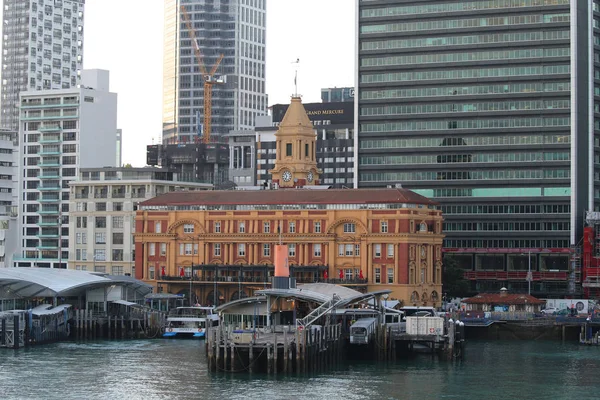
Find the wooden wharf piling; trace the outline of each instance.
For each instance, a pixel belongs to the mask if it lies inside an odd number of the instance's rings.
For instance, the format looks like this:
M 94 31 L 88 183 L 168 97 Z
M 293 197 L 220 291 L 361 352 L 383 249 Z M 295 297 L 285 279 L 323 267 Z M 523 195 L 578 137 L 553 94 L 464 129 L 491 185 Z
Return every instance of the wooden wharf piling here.
M 166 319 L 165 313 L 157 311 L 142 311 L 125 315 L 114 315 L 102 313 L 94 313 L 88 309 L 67 309 L 54 314 L 47 314 L 37 318 L 33 318 L 30 311 L 6 312 L 0 314 L 0 347 L 16 348 L 73 339 L 80 340 L 94 340 L 103 339 L 116 340 L 128 338 L 152 338 L 162 336 Z
M 209 328 L 206 337 L 208 368 L 214 372 L 264 372 L 271 375 L 314 372 L 323 370 L 341 358 L 342 344 L 341 324 L 301 329 L 288 326 L 277 326 L 272 328 L 243 331 L 237 331 L 221 326 Z

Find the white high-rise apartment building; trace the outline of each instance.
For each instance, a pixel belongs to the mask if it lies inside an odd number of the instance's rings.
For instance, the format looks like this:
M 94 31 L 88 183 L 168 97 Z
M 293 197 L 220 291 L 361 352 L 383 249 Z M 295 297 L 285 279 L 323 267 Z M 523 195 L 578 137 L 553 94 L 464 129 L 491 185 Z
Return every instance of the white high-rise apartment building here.
M 225 84 L 213 84 L 212 105 L 212 137 L 222 136 L 233 130 L 250 130 L 254 128 L 256 116 L 267 114 L 267 97 L 265 89 L 265 74 L 266 0 L 165 0 L 163 70 L 163 143 L 192 142 L 203 122 L 204 108 L 204 82 L 189 33 L 179 7 L 185 6 L 193 28 L 206 70 L 210 71 L 221 54 L 225 55 L 214 76 L 224 78 Z
M 19 121 L 19 92 L 30 90 L 66 89 L 80 84 L 80 75 L 83 59 L 83 46 L 84 0 L 3 0 L 2 57 L 2 64 L 0 92 L 0 127 L 17 131 Z
M 32 266 L 58 268 L 66 268 L 68 258 L 69 182 L 77 178 L 80 168 L 103 167 L 114 167 L 116 163 L 117 135 L 117 94 L 109 92 L 109 72 L 101 70 L 85 70 L 82 74 L 82 85 L 78 88 L 20 92 L 20 151 L 23 164 L 20 170 L 19 188 L 23 192 L 19 199 L 19 235 L 21 250 L 20 257 L 14 257 L 15 266 Z
M 79 179 L 70 183 L 71 189 L 69 219 L 69 269 L 83 270 L 109 273 L 113 275 L 128 275 L 135 276 L 134 249 L 135 216 L 139 203 L 164 193 L 183 190 L 204 190 L 213 189 L 211 184 L 183 182 L 176 172 L 165 169 L 147 167 L 149 168 L 96 168 L 82 169 L 79 174 Z
M 13 205 L 16 196 L 15 189 L 15 181 L 18 170 L 16 163 L 18 160 L 15 143 L 16 133 L 8 130 L 0 129 L 0 268 L 12 266 L 11 262 L 13 254 L 16 250 L 18 245 L 17 240 L 18 233 L 17 218 L 17 207 Z

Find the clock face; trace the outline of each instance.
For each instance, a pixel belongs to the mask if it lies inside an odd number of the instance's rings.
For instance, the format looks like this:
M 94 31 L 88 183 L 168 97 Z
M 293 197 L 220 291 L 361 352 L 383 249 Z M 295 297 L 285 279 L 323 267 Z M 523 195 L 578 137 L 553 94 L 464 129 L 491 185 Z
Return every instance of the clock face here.
M 292 177 L 292 176 L 291 172 L 286 170 L 287 171 L 284 171 L 282 175 L 282 179 L 286 182 L 287 182 L 291 181 Z
M 308 182 L 312 182 L 313 180 L 313 175 L 312 171 L 309 171 L 307 175 L 307 178 Z

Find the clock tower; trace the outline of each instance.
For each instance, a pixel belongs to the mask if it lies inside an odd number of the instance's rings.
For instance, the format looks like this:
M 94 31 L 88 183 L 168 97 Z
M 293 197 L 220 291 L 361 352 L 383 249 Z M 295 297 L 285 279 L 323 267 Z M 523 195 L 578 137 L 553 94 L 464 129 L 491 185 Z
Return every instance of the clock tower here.
M 288 188 L 320 184 L 319 178 L 321 171 L 317 168 L 316 157 L 316 134 L 299 96 L 293 96 L 290 104 L 276 134 L 276 153 L 275 167 L 270 171 L 273 183 L 278 183 L 279 187 Z

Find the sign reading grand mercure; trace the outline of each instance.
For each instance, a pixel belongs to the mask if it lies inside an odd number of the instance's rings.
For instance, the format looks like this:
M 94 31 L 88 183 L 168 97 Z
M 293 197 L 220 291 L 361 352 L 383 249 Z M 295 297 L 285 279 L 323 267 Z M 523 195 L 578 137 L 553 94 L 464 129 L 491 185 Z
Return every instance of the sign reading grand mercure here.
M 348 124 L 353 124 L 354 118 L 354 102 L 331 102 L 329 103 L 307 103 L 303 105 L 309 118 L 314 125 L 325 125 Z M 273 124 L 278 125 L 282 120 L 287 110 L 288 106 L 287 104 L 277 104 L 272 106 Z

